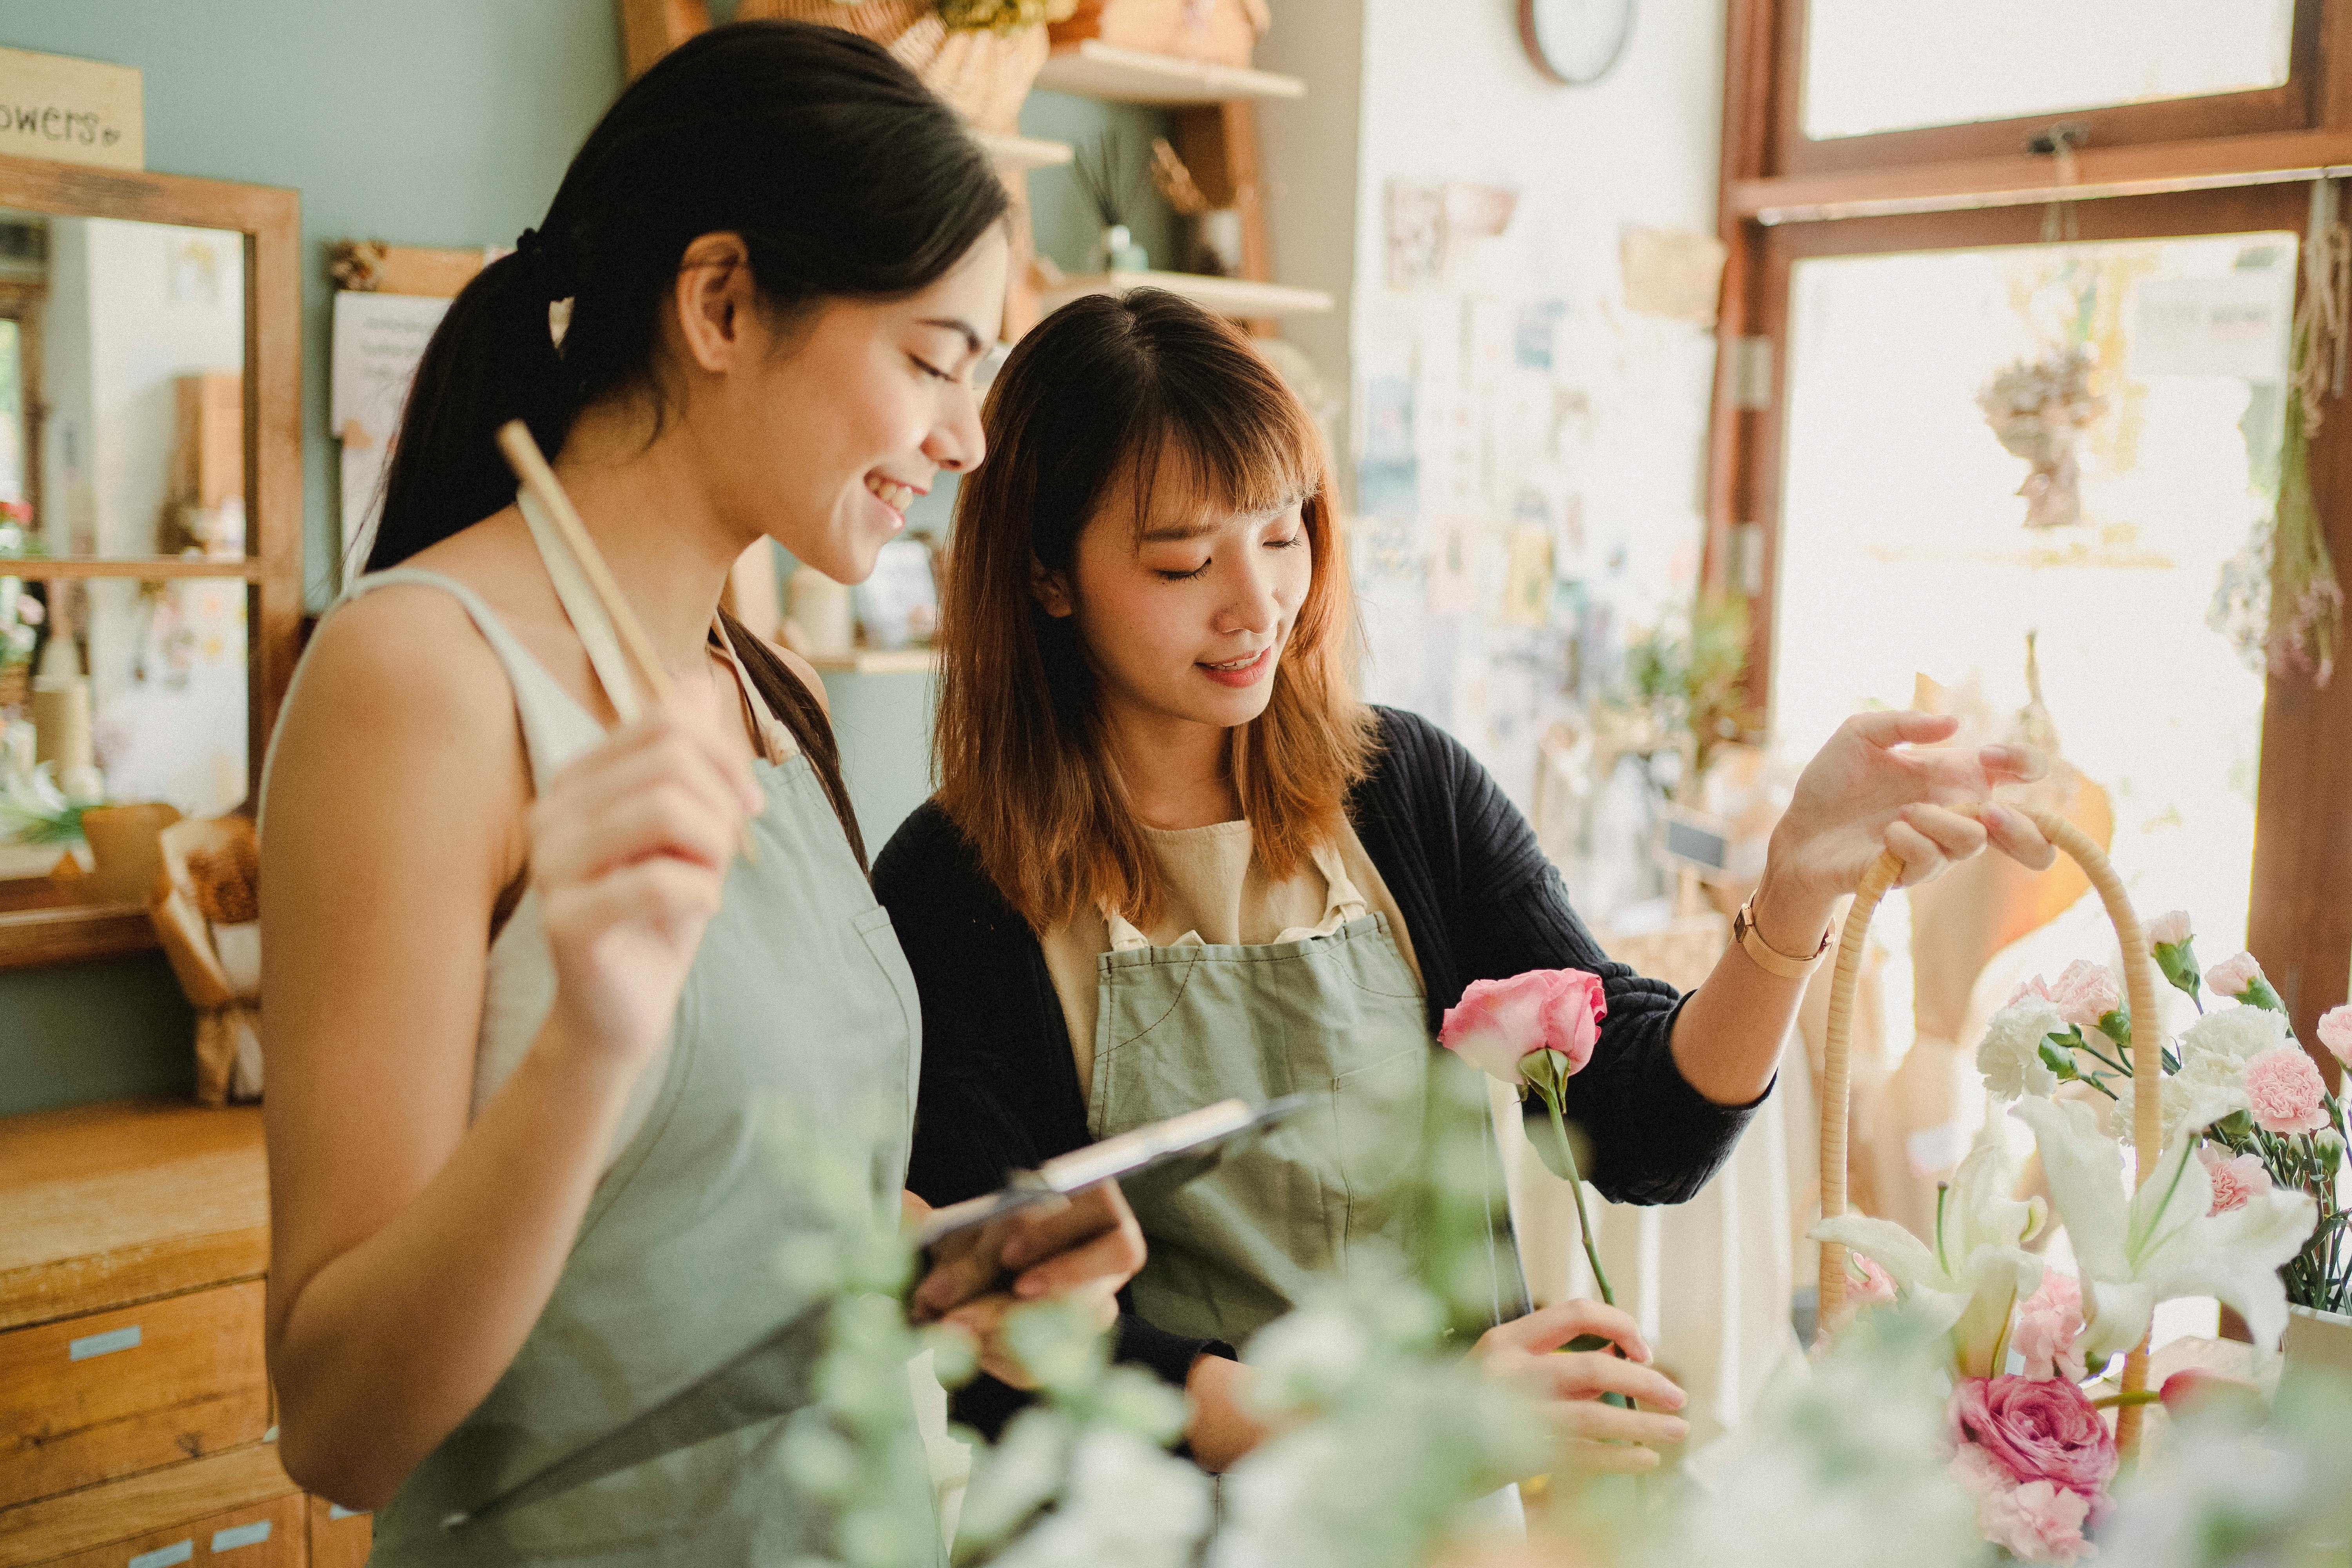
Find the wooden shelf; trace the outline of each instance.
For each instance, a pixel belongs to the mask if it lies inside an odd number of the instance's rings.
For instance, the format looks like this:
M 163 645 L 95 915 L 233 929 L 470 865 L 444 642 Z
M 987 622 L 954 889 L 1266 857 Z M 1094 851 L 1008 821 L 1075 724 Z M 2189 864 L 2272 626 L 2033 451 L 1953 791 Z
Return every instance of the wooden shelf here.
M 1049 90 L 1113 101 L 1161 105 L 1209 104 L 1245 99 L 1293 99 L 1304 96 L 1307 85 L 1301 79 L 1253 69 L 1143 52 L 1087 39 L 1051 56 L 1034 85 Z
M 938 669 L 938 650 L 930 647 L 910 647 L 894 650 L 861 649 L 846 655 L 807 656 L 809 663 L 821 673 L 869 675 L 929 673 Z
M 1001 168 L 1024 170 L 1065 164 L 1073 162 L 1076 149 L 1069 143 L 1003 133 L 974 132 L 975 138 Z
M 150 952 L 159 946 L 152 922 L 142 903 L 128 902 L 26 910 L 0 913 L 0 970 L 44 966 L 55 963 L 92 961 Z
M 1047 313 L 1078 297 L 1102 293 L 1123 294 L 1134 289 L 1148 287 L 1163 289 L 1191 300 L 1223 316 L 1249 319 L 1328 311 L 1335 308 L 1332 296 L 1323 291 L 1258 282 L 1248 279 L 1154 270 L 1069 276 L 1040 293 L 1040 306 Z
M 38 580 L 96 579 L 100 578 L 150 580 L 205 578 L 262 581 L 268 563 L 250 557 L 211 558 L 205 557 L 158 556 L 140 558 L 46 557 L 0 560 L 0 575 Z

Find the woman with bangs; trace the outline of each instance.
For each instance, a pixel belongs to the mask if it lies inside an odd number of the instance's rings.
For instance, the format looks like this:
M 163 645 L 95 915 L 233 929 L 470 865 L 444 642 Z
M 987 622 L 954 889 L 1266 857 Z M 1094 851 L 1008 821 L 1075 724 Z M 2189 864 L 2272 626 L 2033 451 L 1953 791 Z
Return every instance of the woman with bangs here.
M 1992 844 L 2032 865 L 2053 851 L 1991 789 L 2042 767 L 2021 749 L 1909 750 L 1950 737 L 1952 721 L 1914 713 L 1867 714 L 1844 726 L 1802 776 L 1733 949 L 1688 997 L 1609 961 L 1575 913 L 1527 822 L 1464 747 L 1419 716 L 1360 703 L 1346 675 L 1353 616 L 1328 467 L 1311 418 L 1240 331 L 1164 291 L 1076 300 L 1028 333 L 1007 361 L 982 411 L 990 460 L 963 482 L 943 590 L 937 795 L 899 828 L 875 868 L 922 997 L 925 1036 L 909 1186 L 935 1205 L 993 1189 L 1009 1170 L 1217 1100 L 1311 1092 L 1327 1100 L 1177 1193 L 1135 1202 L 1150 1256 L 1122 1297 L 1117 1351 L 1188 1391 L 1190 1450 L 1207 1469 L 1224 1469 L 1257 1442 L 1233 1348 L 1291 1308 L 1315 1279 L 1413 1240 L 1409 1186 L 1417 1160 L 1440 1017 L 1472 981 L 1568 966 L 1601 975 L 1609 1010 L 1589 1067 L 1568 1083 L 1569 1109 L 1591 1142 L 1587 1177 L 1615 1202 L 1685 1202 L 1712 1176 L 1762 1100 L 1833 910 L 1884 846 L 1898 852 L 1912 883 Z M 1685 1433 L 1681 1403 L 1626 1313 L 1580 1300 L 1529 1312 L 1516 1258 L 1499 1258 L 1494 1325 L 1473 1353 L 1549 1398 L 1574 1463 L 1644 1469 Z M 988 1378 L 959 1395 L 959 1415 L 993 1431 L 1025 1396 Z M 1590 1333 L 1624 1352 L 1551 1353 Z

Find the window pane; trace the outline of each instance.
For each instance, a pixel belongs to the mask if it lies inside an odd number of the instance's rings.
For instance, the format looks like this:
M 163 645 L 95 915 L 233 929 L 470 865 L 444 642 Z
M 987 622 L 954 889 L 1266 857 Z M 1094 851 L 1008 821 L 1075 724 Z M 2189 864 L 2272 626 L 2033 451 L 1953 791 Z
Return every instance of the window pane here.
M 2270 88 L 2287 80 L 2294 0 L 2077 0 L 2055 6 L 2045 0 L 1809 0 L 1802 110 L 1804 134 L 1813 140 Z
M 1986 738 L 2001 739 L 2027 703 L 2026 637 L 2037 633 L 2041 682 L 2063 752 L 2112 814 L 2112 858 L 2142 911 L 2191 910 L 2201 952 L 2226 954 L 2244 945 L 2264 682 L 2229 618 L 2212 616 L 2218 589 L 2274 506 L 2284 352 L 2275 331 L 2242 331 L 2251 320 L 2282 320 L 2296 257 L 2294 235 L 2258 235 L 1805 259 L 1792 277 L 1790 396 L 1771 700 L 1776 743 L 1801 761 L 1846 717 L 1870 704 L 1908 705 L 1916 671 L 1941 682 Z M 1977 398 L 1997 373 L 2079 343 L 2095 355 L 2088 390 L 2105 405 L 2084 423 L 2077 447 L 2081 521 L 2029 530 L 2020 489 L 2030 465 L 1990 428 Z M 2020 979 L 2081 957 L 2113 958 L 2113 942 L 2093 897 L 1991 960 L 1976 994 L 1997 1008 Z

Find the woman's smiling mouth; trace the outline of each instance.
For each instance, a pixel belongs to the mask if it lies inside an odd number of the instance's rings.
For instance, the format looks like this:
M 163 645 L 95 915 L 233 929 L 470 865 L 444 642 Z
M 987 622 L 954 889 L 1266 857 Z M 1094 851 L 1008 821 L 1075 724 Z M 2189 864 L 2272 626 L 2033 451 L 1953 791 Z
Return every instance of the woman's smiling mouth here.
M 1199 662 L 1195 666 L 1212 679 L 1228 687 L 1246 688 L 1263 678 L 1272 666 L 1276 647 L 1270 644 L 1254 655 L 1220 664 Z

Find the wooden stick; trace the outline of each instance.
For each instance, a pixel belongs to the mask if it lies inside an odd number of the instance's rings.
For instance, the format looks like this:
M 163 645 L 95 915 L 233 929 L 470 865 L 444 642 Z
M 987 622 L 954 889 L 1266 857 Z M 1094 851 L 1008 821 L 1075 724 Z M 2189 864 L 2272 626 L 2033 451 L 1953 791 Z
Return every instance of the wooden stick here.
M 673 683 L 585 527 L 523 421 L 509 421 L 498 431 L 498 443 L 517 477 L 551 518 L 577 561 L 654 703 L 667 706 L 675 695 Z
M 518 418 L 499 427 L 497 442 L 519 480 L 552 521 L 614 628 L 616 636 L 654 704 L 667 707 L 674 700 L 675 685 L 594 542 L 525 424 Z M 739 844 L 745 860 L 757 862 L 757 851 L 748 822 L 742 825 Z

